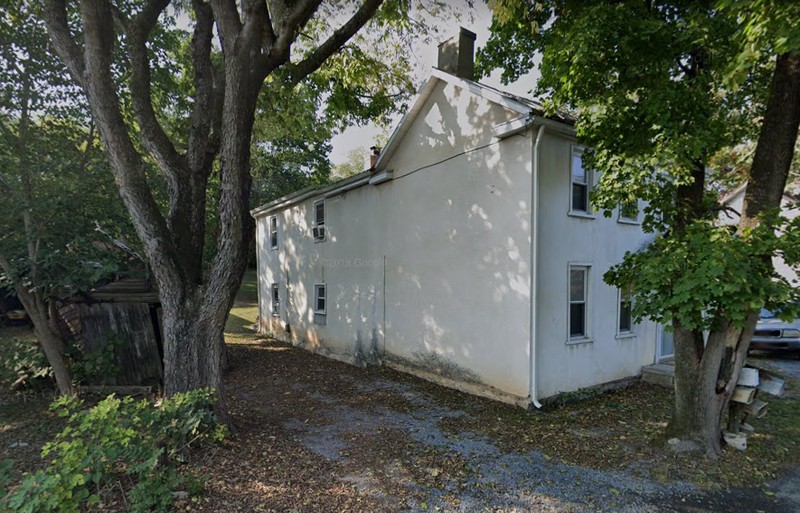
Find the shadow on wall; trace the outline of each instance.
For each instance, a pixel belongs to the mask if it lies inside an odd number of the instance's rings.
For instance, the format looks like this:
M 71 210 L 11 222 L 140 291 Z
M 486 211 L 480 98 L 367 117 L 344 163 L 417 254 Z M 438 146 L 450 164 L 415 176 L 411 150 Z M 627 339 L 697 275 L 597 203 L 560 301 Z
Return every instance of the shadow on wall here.
M 260 253 L 266 256 L 259 278 L 262 289 L 262 328 L 277 337 L 313 351 L 335 354 L 357 364 L 372 363 L 390 355 L 449 378 L 508 389 L 508 381 L 527 379 L 526 360 L 529 341 L 530 289 L 530 133 L 499 142 L 492 139 L 491 128 L 518 115 L 456 88 L 446 91 L 442 88 L 432 94 L 428 106 L 416 119 L 389 165 L 395 170 L 395 179 L 378 187 L 366 186 L 326 200 L 326 242 L 314 243 L 311 236 L 312 199 L 281 213 L 283 232 L 279 251 L 267 250 L 268 237 L 260 237 Z M 327 283 L 328 309 L 324 326 L 314 321 L 314 283 Z M 273 281 L 282 285 L 281 319 L 270 316 L 268 288 Z M 378 265 L 330 265 L 334 262 L 366 262 Z

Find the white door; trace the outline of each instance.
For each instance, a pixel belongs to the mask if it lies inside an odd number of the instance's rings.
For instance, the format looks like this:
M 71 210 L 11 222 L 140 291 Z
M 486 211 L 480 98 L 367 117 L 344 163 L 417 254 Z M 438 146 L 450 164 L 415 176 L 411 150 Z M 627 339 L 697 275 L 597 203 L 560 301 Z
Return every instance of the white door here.
M 663 326 L 659 325 L 657 330 L 658 334 L 657 339 L 657 362 L 661 361 L 674 356 L 674 343 L 673 332 L 665 330 Z

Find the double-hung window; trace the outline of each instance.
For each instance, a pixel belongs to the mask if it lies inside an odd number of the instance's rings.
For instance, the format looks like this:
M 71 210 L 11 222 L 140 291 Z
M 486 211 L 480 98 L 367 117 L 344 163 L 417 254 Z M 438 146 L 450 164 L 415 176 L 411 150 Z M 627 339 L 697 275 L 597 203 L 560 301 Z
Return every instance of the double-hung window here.
M 589 275 L 590 267 L 587 265 L 570 265 L 569 270 L 569 303 L 568 316 L 569 338 L 571 340 L 587 339 L 589 337 L 588 324 L 589 290 Z
M 327 304 L 326 285 L 325 283 L 319 283 L 314 285 L 315 296 L 314 313 L 320 315 L 325 315 L 327 311 L 326 308 Z
M 619 289 L 618 312 L 618 334 L 623 335 L 632 333 L 632 315 L 631 311 L 632 307 L 631 292 L 630 287 Z
M 570 204 L 570 213 L 575 213 L 581 215 L 588 215 L 591 213 L 589 200 L 592 180 L 592 172 L 584 166 L 583 159 L 583 150 L 577 147 L 572 148 L 571 165 L 571 181 Z
M 269 219 L 269 249 L 273 250 L 278 248 L 278 229 L 277 216 L 271 216 Z
M 313 237 L 315 241 L 325 241 L 325 204 L 324 200 L 320 200 L 313 203 Z
M 280 305 L 279 284 L 274 282 L 271 286 L 271 295 L 272 311 L 272 315 L 276 317 L 280 315 Z

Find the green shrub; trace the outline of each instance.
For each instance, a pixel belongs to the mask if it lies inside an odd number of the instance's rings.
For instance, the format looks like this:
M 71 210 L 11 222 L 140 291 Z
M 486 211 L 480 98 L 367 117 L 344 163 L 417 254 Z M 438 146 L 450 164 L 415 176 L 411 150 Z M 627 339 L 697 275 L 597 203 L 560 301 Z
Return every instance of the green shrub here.
M 125 345 L 125 338 L 119 335 L 111 334 L 107 336 L 105 344 L 99 350 L 92 352 L 87 352 L 83 346 L 73 344 L 67 347 L 65 354 L 70 362 L 70 371 L 73 381 L 80 384 L 89 385 L 102 384 L 106 378 L 115 378 L 120 372 L 117 362 L 117 352 L 119 348 Z
M 225 428 L 216 421 L 212 408 L 215 396 L 212 390 L 197 390 L 175 395 L 156 404 L 143 400 L 110 396 L 88 410 L 82 401 L 74 398 L 59 398 L 50 408 L 69 420 L 64 430 L 43 448 L 42 457 L 50 459 L 45 469 L 25 476 L 17 487 L 0 500 L 0 510 L 23 513 L 58 512 L 69 513 L 76 512 L 100 503 L 102 491 L 120 483 L 119 489 L 128 489 L 127 499 L 131 512 L 166 511 L 172 505 L 174 489 L 195 492 L 200 488 L 190 474 L 180 473 L 179 464 L 184 461 L 190 446 L 218 441 L 225 437 Z
M 6 387 L 21 379 L 24 385 L 29 387 L 33 386 L 44 378 L 49 378 L 51 371 L 49 364 L 43 351 L 35 340 L 16 338 L 0 340 L 0 385 Z

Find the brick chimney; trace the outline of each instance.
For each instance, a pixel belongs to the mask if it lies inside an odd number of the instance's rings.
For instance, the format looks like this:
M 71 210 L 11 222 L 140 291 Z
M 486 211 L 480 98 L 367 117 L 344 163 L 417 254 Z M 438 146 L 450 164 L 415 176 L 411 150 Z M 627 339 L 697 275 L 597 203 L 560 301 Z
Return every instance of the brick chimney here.
M 462 27 L 461 27 L 458 34 L 450 39 L 442 43 L 438 47 L 438 69 L 465 79 L 474 80 L 474 45 L 476 38 L 476 34 Z
M 371 147 L 370 148 L 370 169 L 374 169 L 378 160 L 379 156 L 380 156 L 381 148 L 377 146 L 373 146 Z

